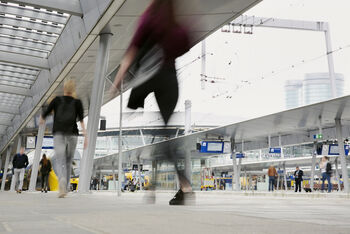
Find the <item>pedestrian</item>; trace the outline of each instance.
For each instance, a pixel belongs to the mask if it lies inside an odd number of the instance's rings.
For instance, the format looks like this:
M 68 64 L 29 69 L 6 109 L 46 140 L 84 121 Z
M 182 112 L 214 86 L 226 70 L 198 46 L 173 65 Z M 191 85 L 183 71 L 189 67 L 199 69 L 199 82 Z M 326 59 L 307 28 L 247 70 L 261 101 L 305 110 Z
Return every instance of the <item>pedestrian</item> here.
M 111 93 L 115 93 L 120 86 L 127 73 L 129 68 L 134 64 L 140 64 L 142 67 L 143 55 L 156 46 L 161 51 L 163 55 L 160 67 L 147 81 L 132 89 L 128 103 L 128 107 L 132 109 L 143 108 L 145 99 L 150 93 L 154 93 L 157 102 L 165 125 L 167 124 L 174 110 L 178 100 L 178 86 L 177 75 L 175 67 L 175 59 L 187 52 L 190 48 L 190 40 L 188 31 L 184 25 L 178 22 L 175 16 L 175 8 L 173 0 L 153 0 L 141 17 L 135 34 L 125 54 L 111 89 Z M 190 198 L 193 196 L 191 184 L 186 176 L 177 169 L 176 157 L 173 149 L 169 146 L 168 150 L 169 160 L 174 164 L 179 179 L 180 189 L 169 203 L 171 205 L 181 205 L 185 203 L 185 197 Z M 155 181 L 153 183 L 152 190 L 154 190 Z M 153 175 L 153 180 L 157 177 Z M 149 200 L 154 202 L 154 198 Z
M 25 151 L 24 147 L 20 147 L 20 152 L 15 155 L 13 159 L 14 176 L 13 180 L 14 178 L 15 191 L 16 189 L 17 193 L 21 193 L 22 192 L 23 182 L 24 178 L 25 170 L 29 163 L 28 161 L 28 157 L 25 153 Z M 17 183 L 19 179 L 19 184 L 17 188 Z
M 275 181 L 276 175 L 277 177 L 277 172 L 274 166 L 272 165 L 271 165 L 268 170 L 269 184 L 268 191 L 274 191 Z
M 43 156 L 40 162 L 40 169 L 42 185 L 41 192 L 43 192 L 47 193 L 48 189 L 48 180 L 50 172 L 52 168 L 51 162 L 48 158 L 47 160 L 46 154 L 43 154 Z
M 83 106 L 81 101 L 76 98 L 75 89 L 75 83 L 73 80 L 69 80 L 64 83 L 64 92 L 63 96 L 58 96 L 54 98 L 46 109 L 42 114 L 40 123 L 43 124 L 47 116 L 53 111 L 54 113 L 54 119 L 53 128 L 55 156 L 58 164 L 56 174 L 58 175 L 59 183 L 59 198 L 63 198 L 65 197 L 70 186 L 70 179 L 72 162 L 76 148 L 77 140 L 79 133 L 77 125 L 77 121 L 79 121 L 82 129 L 82 132 L 85 138 L 84 145 L 85 149 L 87 145 L 87 139 L 85 127 L 83 120 Z
M 329 162 L 329 157 L 325 156 L 323 156 L 320 163 L 320 167 L 322 176 L 322 183 L 321 190 L 323 193 L 324 189 L 325 181 L 326 179 L 328 183 L 328 193 L 330 193 L 332 189 L 331 179 L 332 171 L 332 166 L 330 160 Z
M 295 182 L 295 192 L 299 191 L 298 190 L 298 188 L 300 193 L 301 191 L 301 184 L 303 180 L 303 172 L 299 167 L 298 165 L 296 168 L 296 171 L 294 172 Z

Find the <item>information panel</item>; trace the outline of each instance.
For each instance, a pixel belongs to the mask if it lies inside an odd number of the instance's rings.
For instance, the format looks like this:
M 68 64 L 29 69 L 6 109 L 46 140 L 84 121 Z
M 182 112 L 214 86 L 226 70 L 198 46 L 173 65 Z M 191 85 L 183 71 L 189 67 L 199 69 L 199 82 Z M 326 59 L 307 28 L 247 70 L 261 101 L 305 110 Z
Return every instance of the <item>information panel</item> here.
M 328 155 L 339 155 L 339 149 L 338 144 L 332 144 L 328 146 L 330 147 L 329 148 Z M 344 145 L 345 156 L 346 155 L 350 154 L 349 153 L 349 149 L 350 149 L 349 145 Z
M 201 144 L 201 147 L 200 152 L 203 153 L 223 153 L 224 147 L 224 142 L 207 141 L 203 141 Z

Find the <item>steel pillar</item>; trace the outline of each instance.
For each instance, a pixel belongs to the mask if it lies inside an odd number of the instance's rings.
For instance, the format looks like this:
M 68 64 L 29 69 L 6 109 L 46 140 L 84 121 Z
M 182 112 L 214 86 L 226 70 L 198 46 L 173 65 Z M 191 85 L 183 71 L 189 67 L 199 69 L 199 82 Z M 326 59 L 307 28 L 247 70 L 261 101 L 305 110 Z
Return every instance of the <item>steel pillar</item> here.
M 311 174 L 311 178 L 310 187 L 311 191 L 313 191 L 314 185 L 315 170 L 316 162 L 316 153 L 317 155 L 316 148 L 316 142 L 314 142 L 313 152 L 312 157 Z
M 232 191 L 237 190 L 235 191 L 239 191 L 239 186 L 237 185 L 238 177 L 238 170 L 237 161 L 235 153 L 235 140 L 233 139 L 231 139 L 231 143 L 232 161 L 233 168 L 232 183 Z M 235 180 L 235 187 L 233 186 L 234 182 Z
M 36 186 L 38 174 L 39 164 L 41 156 L 43 140 L 46 126 L 46 123 L 44 123 L 39 125 L 39 126 L 36 145 L 34 157 L 32 166 L 32 170 L 30 180 L 29 187 L 29 191 L 34 192 L 32 191 L 36 191 Z
M 201 66 L 201 71 L 202 75 L 206 75 L 206 43 L 205 38 L 203 41 L 202 39 L 201 46 L 202 51 Z M 204 90 L 205 88 L 205 81 L 204 76 L 202 76 L 201 83 L 201 89 Z
M 1 191 L 4 191 L 5 187 L 6 180 L 7 176 L 8 167 L 9 165 L 10 155 L 12 150 L 12 146 L 10 145 L 7 149 L 6 155 L 6 159 L 5 162 L 3 174 L 1 186 Z
M 280 171 L 280 168 L 278 168 L 277 174 L 277 184 L 276 189 L 277 191 L 281 189 L 279 187 L 280 181 L 280 173 L 279 175 L 278 171 Z
M 338 185 L 338 191 L 341 192 L 341 186 L 339 173 L 338 168 L 338 158 L 336 158 L 335 161 L 335 170 L 336 168 L 335 172 Z
M 338 143 L 339 153 L 340 162 L 341 162 L 342 175 L 344 186 L 344 191 L 345 193 L 349 193 L 349 189 L 348 174 L 347 165 L 345 157 L 344 145 L 343 138 L 341 120 L 339 119 L 335 119 L 336 127 L 336 131 Z
M 117 188 L 116 179 L 115 168 L 114 161 L 112 161 L 112 174 L 113 180 L 114 190 L 115 192 Z
M 22 137 L 20 136 L 18 136 L 17 142 L 16 153 L 20 152 L 20 150 L 22 143 Z M 14 175 L 11 180 L 11 184 L 10 191 L 15 191 L 15 187 L 16 181 L 14 179 Z
M 109 52 L 111 33 L 108 32 L 100 34 L 100 35 L 98 56 L 96 62 L 95 72 L 92 91 L 91 97 L 91 101 L 89 109 L 88 123 L 87 127 L 88 145 L 87 149 L 84 149 L 83 156 L 81 162 L 81 166 L 78 189 L 79 193 L 87 193 L 89 190 L 89 182 L 91 177 L 96 144 L 97 134 L 98 127 L 103 96 L 104 92 L 105 80 L 109 58 Z
M 185 135 L 186 135 L 190 134 L 191 130 L 191 102 L 190 100 L 186 100 L 185 103 Z M 189 150 L 186 151 L 185 160 L 185 175 L 188 180 L 191 185 L 192 183 L 192 168 L 191 151 Z
M 284 180 L 285 191 L 289 190 L 287 188 L 287 182 L 286 167 L 284 162 L 283 166 Z
M 142 191 L 142 186 L 143 188 L 142 184 L 142 180 L 141 169 L 141 160 L 139 156 L 138 158 L 138 174 L 140 187 L 140 191 Z
M 120 95 L 120 112 L 119 131 L 119 137 L 118 144 L 119 142 L 118 153 L 118 188 L 117 192 L 118 196 L 121 196 L 122 178 L 123 169 L 122 166 L 123 155 L 122 140 L 122 124 L 123 106 L 123 81 L 121 81 L 120 90 L 121 88 Z

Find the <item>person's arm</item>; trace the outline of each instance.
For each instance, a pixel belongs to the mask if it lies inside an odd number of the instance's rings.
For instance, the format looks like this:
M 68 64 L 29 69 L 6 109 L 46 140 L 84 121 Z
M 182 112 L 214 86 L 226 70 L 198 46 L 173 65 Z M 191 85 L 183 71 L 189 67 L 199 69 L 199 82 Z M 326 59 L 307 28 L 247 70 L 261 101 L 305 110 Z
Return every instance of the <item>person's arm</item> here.
M 127 51 L 120 65 L 119 71 L 118 72 L 113 83 L 111 88 L 111 92 L 114 94 L 120 86 L 121 82 L 124 78 L 127 71 L 133 62 L 138 52 L 138 48 L 134 46 L 131 46 Z
M 17 158 L 16 156 L 18 155 L 15 155 L 12 162 L 13 168 L 16 164 Z
M 29 163 L 28 158 L 27 154 L 26 156 L 25 154 L 25 160 L 26 158 L 25 165 L 25 169 L 27 167 Z
M 40 124 L 44 124 L 45 122 L 46 117 L 53 111 L 56 104 L 56 101 L 57 97 L 55 98 L 51 101 L 49 105 L 46 109 L 46 111 L 45 109 L 40 117 Z

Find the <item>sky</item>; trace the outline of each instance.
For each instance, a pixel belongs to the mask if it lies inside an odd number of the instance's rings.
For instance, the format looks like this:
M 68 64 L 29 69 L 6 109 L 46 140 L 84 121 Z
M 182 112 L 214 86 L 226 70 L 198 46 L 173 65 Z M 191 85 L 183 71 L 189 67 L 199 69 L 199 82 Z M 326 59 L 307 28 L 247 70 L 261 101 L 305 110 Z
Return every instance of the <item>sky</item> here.
M 206 39 L 206 76 L 215 78 L 215 83 L 205 83 L 205 89 L 201 88 L 201 59 L 196 59 L 201 53 L 201 43 L 197 44 L 186 54 L 177 60 L 180 95 L 176 111 L 184 111 L 185 100 L 192 100 L 192 112 L 207 113 L 214 113 L 225 116 L 236 116 L 247 119 L 261 116 L 285 110 L 285 96 L 284 87 L 286 80 L 295 79 L 303 79 L 305 73 L 328 72 L 327 57 L 325 56 L 326 48 L 324 33 L 305 31 L 253 27 L 253 34 L 224 33 L 219 30 Z M 350 0 L 265 0 L 260 3 L 245 13 L 245 15 L 260 17 L 312 21 L 324 21 L 329 22 L 333 50 L 337 50 L 333 55 L 335 67 L 335 72 L 344 74 L 345 80 L 345 96 L 350 94 L 349 82 L 350 76 L 350 32 L 347 22 L 350 22 Z M 119 115 L 119 97 L 102 107 L 101 115 L 107 117 L 107 127 L 117 127 L 116 122 Z M 145 111 L 157 111 L 158 107 L 152 94 L 146 100 Z M 124 96 L 124 111 L 132 111 L 125 107 L 129 95 L 128 91 Z

